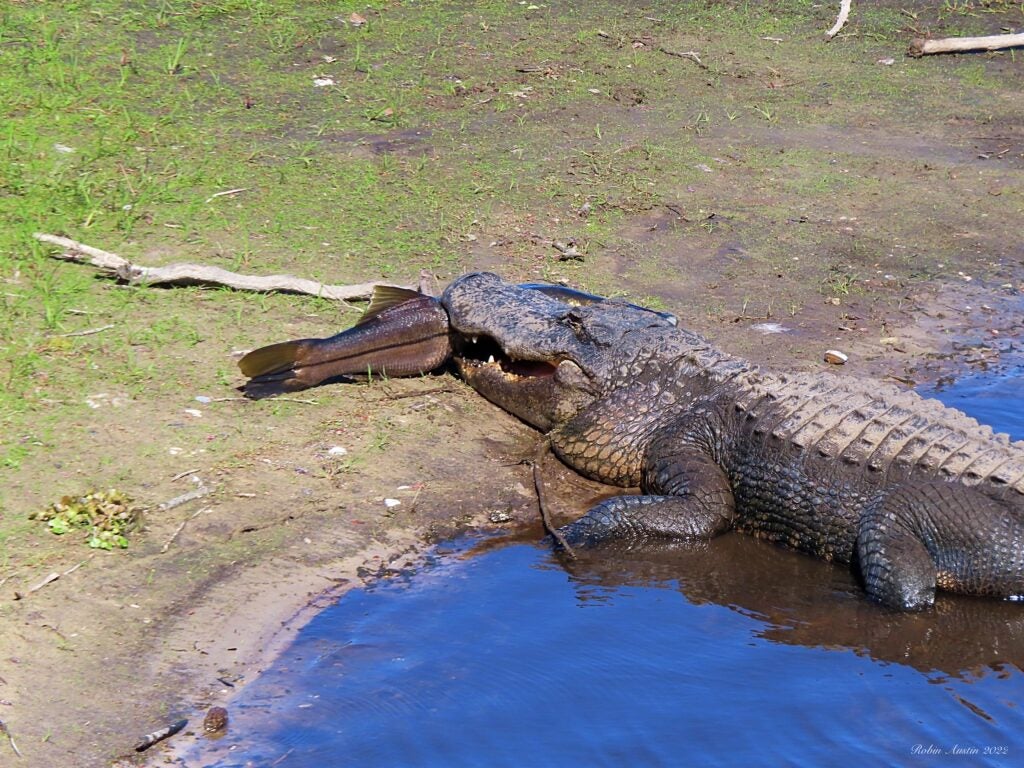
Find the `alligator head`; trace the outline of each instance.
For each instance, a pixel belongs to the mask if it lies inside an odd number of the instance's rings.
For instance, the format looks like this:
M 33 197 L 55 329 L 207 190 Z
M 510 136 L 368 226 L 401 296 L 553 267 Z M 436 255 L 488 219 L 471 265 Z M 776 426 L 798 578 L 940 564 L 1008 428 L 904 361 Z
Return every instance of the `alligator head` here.
M 461 377 L 488 400 L 543 431 L 568 420 L 607 391 L 616 375 L 623 347 L 645 330 L 675 327 L 675 317 L 630 304 L 552 286 L 510 284 L 491 273 L 470 273 L 452 282 L 440 299 L 449 319 L 452 357 Z

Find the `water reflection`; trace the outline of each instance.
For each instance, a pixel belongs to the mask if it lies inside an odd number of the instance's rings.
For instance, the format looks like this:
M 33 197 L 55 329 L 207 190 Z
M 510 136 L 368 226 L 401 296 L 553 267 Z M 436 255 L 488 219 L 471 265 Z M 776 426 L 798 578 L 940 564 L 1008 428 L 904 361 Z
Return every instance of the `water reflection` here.
M 939 594 L 934 609 L 920 614 L 892 611 L 867 600 L 848 567 L 835 566 L 734 533 L 705 545 L 645 547 L 640 551 L 614 547 L 597 552 L 581 551 L 579 560 L 563 563 L 572 578 L 581 605 L 625 587 L 666 587 L 678 590 L 688 603 L 721 605 L 762 623 L 752 634 L 770 642 L 833 650 L 849 650 L 876 661 L 903 664 L 927 674 L 932 681 L 978 678 L 987 674 L 1005 675 L 1024 661 L 1024 604 Z

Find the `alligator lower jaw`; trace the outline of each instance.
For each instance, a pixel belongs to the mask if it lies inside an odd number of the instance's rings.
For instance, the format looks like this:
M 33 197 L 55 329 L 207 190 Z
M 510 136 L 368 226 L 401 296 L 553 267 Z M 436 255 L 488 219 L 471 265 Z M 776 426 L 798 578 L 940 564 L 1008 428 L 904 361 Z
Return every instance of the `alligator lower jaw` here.
M 552 377 L 557 370 L 557 362 L 518 360 L 510 358 L 495 340 L 485 337 L 474 337 L 455 342 L 454 360 L 461 375 L 468 381 L 474 377 L 486 376 L 492 380 L 505 379 L 511 383 L 531 379 L 542 379 Z
M 469 358 L 456 356 L 455 362 L 461 376 L 468 382 L 485 377 L 492 380 L 504 380 L 511 385 L 550 378 L 554 376 L 558 366 L 546 362 L 532 361 L 516 361 L 505 358 L 495 359 L 490 356 L 486 362 Z

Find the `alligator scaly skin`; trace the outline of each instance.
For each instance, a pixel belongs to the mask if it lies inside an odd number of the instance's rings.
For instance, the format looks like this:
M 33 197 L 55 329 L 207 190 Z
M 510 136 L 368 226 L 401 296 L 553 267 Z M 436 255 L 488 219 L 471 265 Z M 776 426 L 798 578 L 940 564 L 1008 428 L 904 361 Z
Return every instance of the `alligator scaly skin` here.
M 455 333 L 486 334 L 520 359 L 549 361 L 568 374 L 523 396 L 519 378 L 488 371 L 464 371 L 467 381 L 493 401 L 550 433 L 552 448 L 567 465 L 594 479 L 623 486 L 639 486 L 643 495 L 621 496 L 603 502 L 561 532 L 572 546 L 591 545 L 606 539 L 706 538 L 733 528 L 828 559 L 853 564 L 872 598 L 898 609 L 918 609 L 932 604 L 936 590 L 1003 597 L 1024 596 L 1024 443 L 1013 443 L 960 412 L 891 385 L 822 373 L 794 374 L 768 372 L 721 351 L 697 334 L 641 316 L 626 305 L 605 304 L 572 308 L 546 297 L 542 301 L 491 275 L 471 275 L 454 282 L 442 299 Z M 541 406 L 545 415 L 534 419 L 531 410 Z

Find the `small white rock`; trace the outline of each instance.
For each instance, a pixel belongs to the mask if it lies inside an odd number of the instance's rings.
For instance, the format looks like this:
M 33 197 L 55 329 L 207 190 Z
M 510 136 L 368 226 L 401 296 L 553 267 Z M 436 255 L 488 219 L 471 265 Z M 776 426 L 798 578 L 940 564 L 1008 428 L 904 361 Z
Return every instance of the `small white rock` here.
M 314 77 L 313 83 L 314 87 L 322 87 L 331 86 L 335 84 L 333 78 L 325 76 L 320 77 Z
M 398 506 L 402 503 L 400 500 L 389 498 L 385 498 L 384 501 L 385 506 L 389 508 L 393 508 Z
M 194 398 L 197 402 L 205 404 L 212 402 L 212 398 L 208 396 L 199 395 Z
M 330 455 L 337 456 L 342 456 L 348 453 L 347 449 L 341 446 L 333 446 L 326 452 Z
M 825 362 L 835 365 L 843 365 L 849 360 L 848 356 L 843 352 L 836 350 L 827 350 L 824 354 L 824 358 Z
M 787 333 L 790 329 L 778 323 L 767 322 L 765 323 L 760 323 L 750 326 L 750 329 L 765 334 Z
M 199 409 L 188 408 L 183 410 L 185 413 L 195 418 L 201 418 L 202 413 Z

